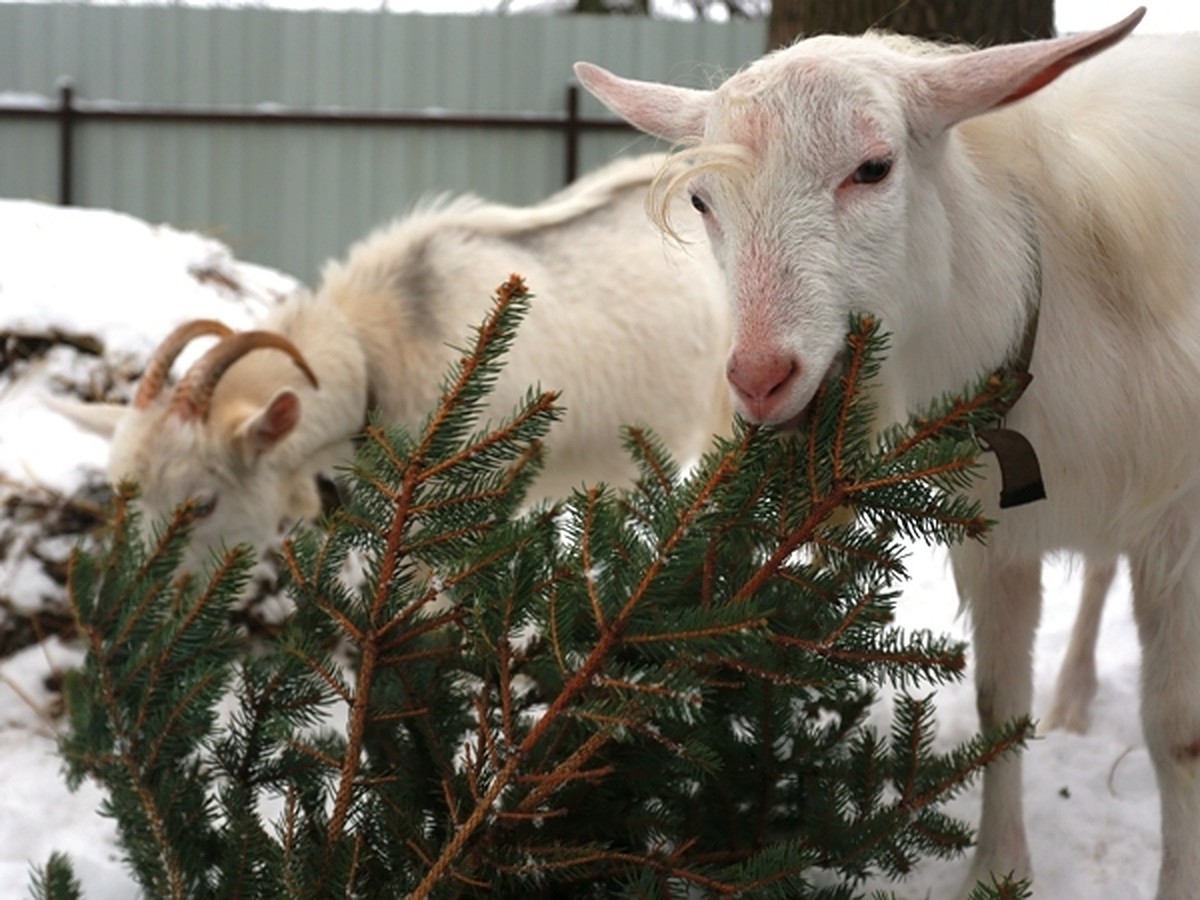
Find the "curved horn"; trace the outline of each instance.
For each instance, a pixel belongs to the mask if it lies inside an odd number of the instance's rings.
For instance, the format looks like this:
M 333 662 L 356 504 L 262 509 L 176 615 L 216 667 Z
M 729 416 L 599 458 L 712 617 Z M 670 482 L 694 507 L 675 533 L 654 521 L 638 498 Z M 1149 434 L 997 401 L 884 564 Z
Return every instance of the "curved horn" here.
M 160 343 L 149 360 L 139 381 L 132 406 L 137 409 L 145 409 L 161 392 L 166 382 L 171 367 L 178 356 L 193 339 L 210 334 L 224 338 L 234 333 L 230 327 L 221 322 L 210 319 L 197 319 L 179 325 Z
M 232 334 L 208 350 L 188 371 L 176 388 L 171 401 L 171 412 L 183 419 L 206 419 L 213 392 L 224 373 L 239 359 L 256 349 L 278 349 L 288 354 L 315 389 L 319 387 L 318 380 L 298 348 L 283 335 L 270 331 L 257 330 Z

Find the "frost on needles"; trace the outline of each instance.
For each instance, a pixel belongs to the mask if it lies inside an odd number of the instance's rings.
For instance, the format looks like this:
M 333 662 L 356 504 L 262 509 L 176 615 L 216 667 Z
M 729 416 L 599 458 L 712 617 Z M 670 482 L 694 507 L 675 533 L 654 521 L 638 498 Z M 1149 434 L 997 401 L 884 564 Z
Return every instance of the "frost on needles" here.
M 558 413 L 555 395 L 537 390 L 503 422 L 484 421 L 483 402 L 528 306 L 526 286 L 515 276 L 500 288 L 489 316 L 444 381 L 441 401 L 416 434 L 372 423 L 346 482 L 347 505 L 284 547 L 295 611 L 267 646 L 252 646 L 231 613 L 254 560 L 235 548 L 200 579 L 176 574 L 192 513 L 185 505 L 146 545 L 139 541 L 127 490 L 117 501 L 110 539 L 98 552 L 76 552 L 69 577 L 71 605 L 88 652 L 85 666 L 66 683 L 69 724 L 60 746 L 71 783 L 92 777 L 105 787 L 129 870 L 147 897 L 708 897 L 851 898 L 868 874 L 904 875 L 922 856 L 958 854 L 971 843 L 971 829 L 940 811 L 989 761 L 1022 745 L 1030 723 L 1019 721 L 943 753 L 935 751 L 934 689 L 963 673 L 964 647 L 944 636 L 896 629 L 891 613 L 905 575 L 903 540 L 980 540 L 988 524 L 961 492 L 973 479 L 976 429 L 990 426 L 1013 386 L 994 379 L 932 404 L 925 417 L 871 440 L 872 408 L 864 392 L 886 347 L 871 320 L 851 322 L 843 373 L 821 389 L 806 429 L 791 435 L 740 425 L 687 472 L 644 430 L 629 430 L 626 443 L 642 474 L 636 489 L 583 488 L 557 505 L 526 510 L 521 503 Z M 47 899 L 87 896 L 60 855 L 34 874 L 34 894 Z M 864 723 L 878 688 L 888 683 L 902 691 L 886 733 Z M 978 896 L 1026 897 L 1021 885 L 981 886 Z

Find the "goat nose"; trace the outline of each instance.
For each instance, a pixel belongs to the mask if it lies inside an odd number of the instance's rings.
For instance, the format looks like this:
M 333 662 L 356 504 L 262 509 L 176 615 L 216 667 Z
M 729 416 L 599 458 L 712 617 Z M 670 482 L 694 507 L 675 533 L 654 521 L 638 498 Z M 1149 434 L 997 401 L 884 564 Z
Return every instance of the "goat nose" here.
M 727 366 L 727 378 L 738 397 L 756 417 L 766 417 L 772 408 L 782 400 L 788 388 L 799 375 L 801 368 L 799 361 L 792 356 L 779 353 L 768 353 L 740 354 L 736 352 L 730 356 Z

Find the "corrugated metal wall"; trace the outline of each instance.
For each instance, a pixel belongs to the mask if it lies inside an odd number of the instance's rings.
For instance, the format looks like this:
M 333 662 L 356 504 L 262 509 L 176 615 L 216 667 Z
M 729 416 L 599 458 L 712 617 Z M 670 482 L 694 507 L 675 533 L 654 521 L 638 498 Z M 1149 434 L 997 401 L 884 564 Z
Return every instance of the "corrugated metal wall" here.
M 60 77 L 70 76 L 80 99 L 198 107 L 263 105 L 400 111 L 433 108 L 476 113 L 562 112 L 573 60 L 587 59 L 636 77 L 697 86 L 760 55 L 766 38 L 763 22 L 723 24 L 651 21 L 631 17 L 451 16 L 291 12 L 267 10 L 0 4 L 0 94 L 33 94 L 53 99 Z M 124 210 L 149 220 L 214 233 L 232 245 L 240 257 L 282 269 L 312 283 L 322 264 L 377 224 L 403 213 L 423 194 L 469 190 L 504 202 L 531 203 L 562 186 L 564 150 L 562 137 L 554 132 L 438 130 L 353 127 L 143 124 L 90 122 L 78 127 L 75 203 Z M 51 122 L 0 121 L 0 196 L 55 199 L 57 135 Z M 653 150 L 650 140 L 621 132 L 585 134 L 580 168 L 593 168 L 619 153 Z M 587 96 L 582 113 L 600 116 L 602 108 Z

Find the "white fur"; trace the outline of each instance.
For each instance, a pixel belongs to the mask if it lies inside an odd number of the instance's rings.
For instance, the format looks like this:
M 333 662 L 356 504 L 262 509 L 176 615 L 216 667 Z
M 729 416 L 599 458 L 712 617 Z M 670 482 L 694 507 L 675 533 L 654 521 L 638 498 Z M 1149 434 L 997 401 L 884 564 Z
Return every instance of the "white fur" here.
M 714 250 L 725 268 L 734 317 L 729 373 L 740 409 L 750 417 L 782 424 L 798 419 L 833 363 L 850 311 L 876 313 L 894 341 L 881 381 L 893 415 L 901 415 L 1002 365 L 1019 345 L 1030 312 L 1031 256 L 1041 254 L 1043 281 L 1032 385 L 1009 416 L 1008 425 L 1029 437 L 1041 458 L 1049 499 L 1000 513 L 994 471 L 980 493 L 1000 522 L 988 539 L 952 551 L 957 584 L 972 615 L 979 708 L 984 726 L 1030 712 L 1032 643 L 1041 605 L 1040 558 L 1063 548 L 1100 561 L 1128 553 L 1144 659 L 1142 719 L 1161 789 L 1163 848 L 1159 900 L 1195 897 L 1200 876 L 1200 396 L 1200 37 L 1125 38 L 1140 14 L 1101 33 L 971 52 L 946 51 L 892 36 L 817 37 L 766 56 L 711 92 L 625 80 L 585 63 L 576 67 L 583 82 L 613 109 L 647 131 L 692 145 L 665 179 L 701 197 Z M 979 841 L 970 878 L 1031 870 L 1021 802 L 1021 759 L 994 763 L 986 773 Z M 892 171 L 873 184 L 853 181 L 864 162 L 889 158 Z
M 533 295 L 530 309 L 491 396 L 488 413 L 497 419 L 511 412 L 533 385 L 560 392 L 566 415 L 548 437 L 548 463 L 531 500 L 561 496 L 583 483 L 628 482 L 635 471 L 619 435 L 622 425 L 651 426 L 678 457 L 695 457 L 731 418 L 721 367 L 729 336 L 721 275 L 698 229 L 690 247 L 665 241 L 644 212 L 647 188 L 664 159 L 654 156 L 616 162 L 534 207 L 507 207 L 469 197 L 430 204 L 353 245 L 345 261 L 328 263 L 317 296 L 293 298 L 261 326 L 287 335 L 305 356 L 320 382 L 315 391 L 285 353 L 258 349 L 233 365 L 218 384 L 207 421 L 184 421 L 169 410 L 169 389 L 145 410 L 121 410 L 112 439 L 110 476 L 139 482 L 148 523 L 157 521 L 187 497 L 216 502 L 211 514 L 197 525 L 189 565 L 222 543 L 269 544 L 282 528 L 319 513 L 315 474 L 350 457 L 350 440 L 365 422 L 369 390 L 384 420 L 415 427 L 436 404 L 446 367 L 472 339 L 498 286 L 514 271 L 524 276 Z M 281 434 L 270 426 L 274 406 L 287 392 L 299 399 L 300 420 Z
M 1096 649 L 1104 603 L 1116 573 L 1116 560 L 1089 561 L 1084 570 L 1084 581 L 1079 610 L 1056 682 L 1054 696 L 1049 710 L 1039 723 L 1039 731 L 1061 729 L 1077 733 L 1087 732 L 1090 721 L 1090 707 L 1098 688 Z

